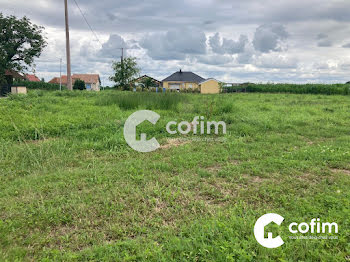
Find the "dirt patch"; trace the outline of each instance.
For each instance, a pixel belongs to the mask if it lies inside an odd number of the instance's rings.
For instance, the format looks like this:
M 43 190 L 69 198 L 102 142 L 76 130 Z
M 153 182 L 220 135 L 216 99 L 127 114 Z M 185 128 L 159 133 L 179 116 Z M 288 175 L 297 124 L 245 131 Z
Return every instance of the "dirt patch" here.
M 246 174 L 245 174 L 241 176 L 249 182 L 247 183 L 252 183 L 256 184 L 257 183 L 261 183 L 267 180 L 268 179 L 257 176 L 253 176 Z
M 205 168 L 206 170 L 212 173 L 216 173 L 223 169 L 223 165 L 218 163 L 216 164 Z M 228 162 L 229 164 L 234 165 L 239 165 L 240 163 L 240 161 L 236 160 L 232 160 Z
M 160 149 L 166 149 L 174 147 L 177 147 L 182 145 L 189 144 L 190 142 L 190 141 L 179 138 L 174 138 L 172 139 L 168 139 L 166 144 L 165 144 L 161 146 L 160 145 Z
M 222 169 L 222 166 L 219 164 L 218 164 L 205 168 L 206 170 L 212 173 L 216 173 Z
M 307 182 L 312 184 L 316 184 L 317 182 L 317 177 L 314 177 L 316 176 L 310 173 L 305 173 L 297 177 L 298 180 L 302 182 Z
M 57 140 L 57 138 L 40 138 L 42 139 L 32 140 L 25 140 L 22 142 L 19 143 L 32 144 L 38 144 L 46 142 L 53 141 Z
M 350 175 L 350 170 L 344 169 L 336 169 L 334 168 L 330 170 L 334 173 L 339 173 L 343 174 Z

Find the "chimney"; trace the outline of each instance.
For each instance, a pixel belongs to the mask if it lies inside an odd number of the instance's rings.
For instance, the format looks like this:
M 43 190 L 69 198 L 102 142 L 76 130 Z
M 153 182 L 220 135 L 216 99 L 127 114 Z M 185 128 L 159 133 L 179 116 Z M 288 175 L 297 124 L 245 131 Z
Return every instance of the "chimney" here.
M 179 72 L 182 73 L 182 72 L 181 68 Z

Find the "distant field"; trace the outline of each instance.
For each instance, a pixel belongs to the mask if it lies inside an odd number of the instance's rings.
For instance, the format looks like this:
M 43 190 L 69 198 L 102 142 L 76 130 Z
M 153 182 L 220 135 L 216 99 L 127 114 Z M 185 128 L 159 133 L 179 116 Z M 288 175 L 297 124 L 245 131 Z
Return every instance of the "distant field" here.
M 350 96 L 239 93 L 214 95 L 184 94 L 137 94 L 108 91 L 97 93 L 31 91 L 28 96 L 15 96 L 0 100 L 0 261 L 30 260 L 41 261 L 283 261 L 345 261 L 350 259 Z M 286 224 L 296 221 L 310 222 L 312 218 L 338 222 L 339 228 L 338 240 L 289 240 L 290 233 L 278 227 L 270 229 L 285 239 L 285 245 L 275 249 L 266 249 L 256 242 L 253 232 L 254 223 L 261 215 L 272 212 L 284 216 Z M 139 109 L 150 109 L 159 113 L 162 119 L 154 126 L 146 125 L 142 128 L 150 136 L 156 136 L 163 148 L 151 153 L 137 153 L 127 146 L 123 137 L 123 125 L 128 116 Z M 196 141 L 190 137 L 172 136 L 163 131 L 167 121 L 192 121 L 194 116 L 204 116 L 207 120 L 226 121 L 228 134 L 220 139 Z

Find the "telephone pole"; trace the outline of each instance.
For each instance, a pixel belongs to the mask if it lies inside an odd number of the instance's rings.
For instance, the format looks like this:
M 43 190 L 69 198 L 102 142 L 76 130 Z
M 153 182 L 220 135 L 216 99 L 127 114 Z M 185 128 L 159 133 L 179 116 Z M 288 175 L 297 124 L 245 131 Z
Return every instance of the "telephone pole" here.
M 68 11 L 68 5 L 67 0 L 64 0 L 65 8 L 65 18 L 66 36 L 66 47 L 67 65 L 67 88 L 68 90 L 72 90 L 72 86 L 71 71 L 71 64 L 70 49 L 69 30 Z
M 61 74 L 62 70 L 62 58 L 60 58 L 60 91 L 62 91 L 62 72 Z

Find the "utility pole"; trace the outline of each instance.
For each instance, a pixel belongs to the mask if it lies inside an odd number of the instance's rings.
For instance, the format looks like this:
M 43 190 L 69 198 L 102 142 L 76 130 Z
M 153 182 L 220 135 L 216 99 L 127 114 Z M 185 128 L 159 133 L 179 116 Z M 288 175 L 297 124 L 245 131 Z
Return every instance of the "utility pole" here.
M 62 70 L 62 58 L 60 58 L 60 91 L 62 91 L 62 72 L 61 74 Z
M 123 88 L 125 88 L 124 85 L 125 85 L 124 80 L 124 48 L 121 48 L 121 61 L 122 77 L 122 82 Z
M 65 8 L 65 18 L 66 36 L 66 47 L 67 65 L 67 86 L 68 90 L 72 90 L 72 86 L 71 71 L 71 64 L 70 49 L 69 30 L 68 11 L 68 5 L 67 0 L 64 0 Z

